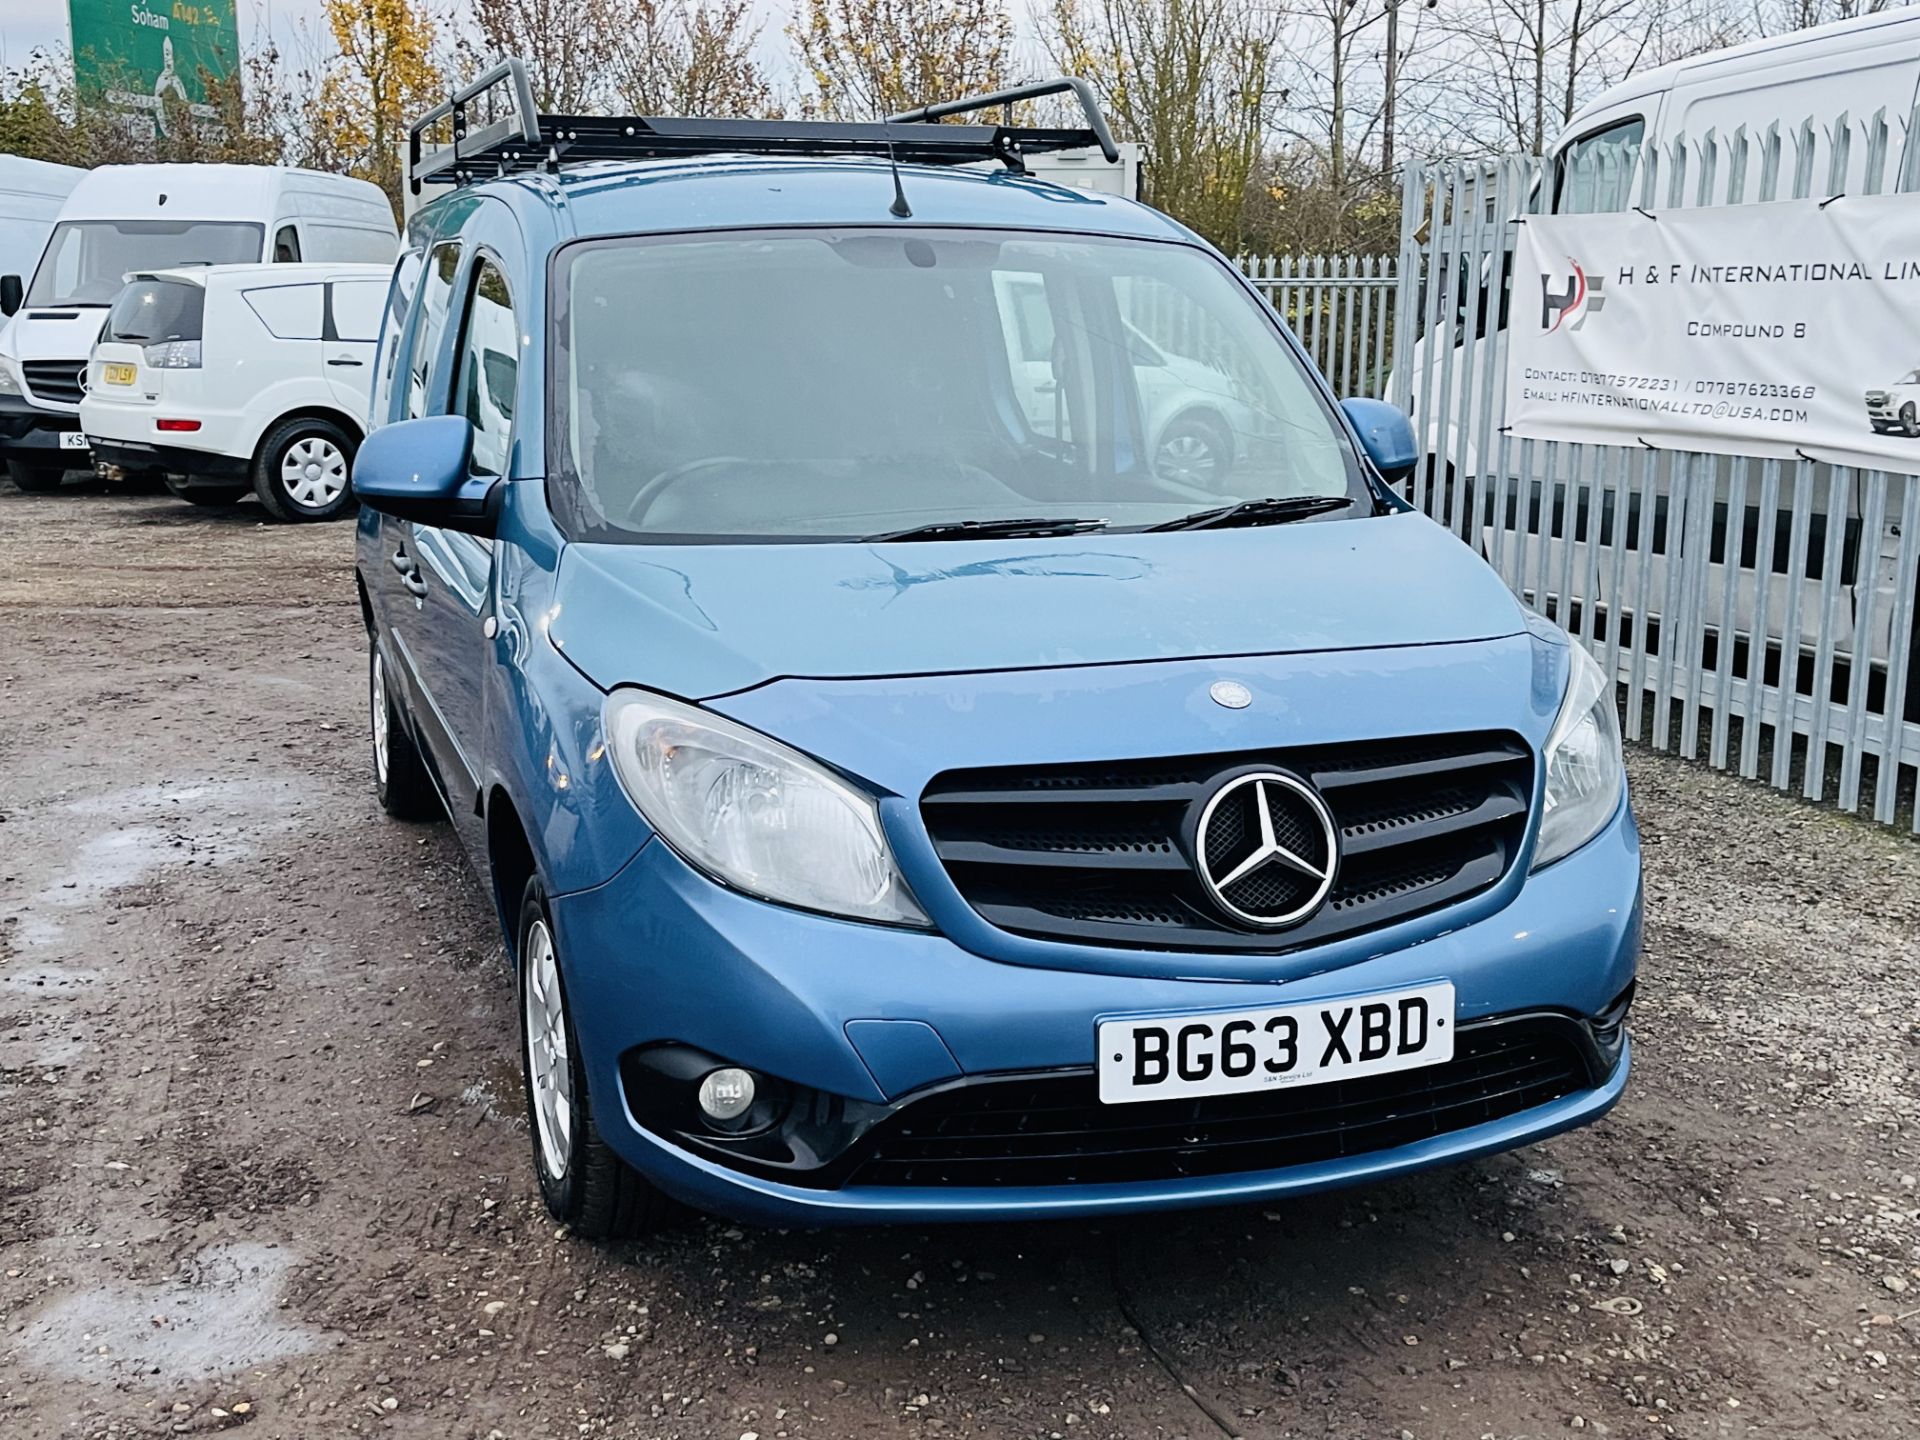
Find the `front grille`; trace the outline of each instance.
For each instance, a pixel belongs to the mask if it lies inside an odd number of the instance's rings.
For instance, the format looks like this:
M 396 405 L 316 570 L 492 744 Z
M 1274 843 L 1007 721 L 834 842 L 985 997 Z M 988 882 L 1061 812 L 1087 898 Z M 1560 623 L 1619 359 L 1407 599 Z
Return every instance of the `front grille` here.
M 60 403 L 79 404 L 84 394 L 83 378 L 87 367 L 84 360 L 28 360 L 22 366 L 27 387 L 35 397 Z
M 1472 733 L 1301 750 L 1190 757 L 1177 760 L 953 772 L 935 778 L 922 798 L 922 813 L 937 852 L 961 894 L 989 923 L 1018 934 L 1086 943 L 1207 950 L 1283 951 L 1386 925 L 1466 898 L 1493 886 L 1511 865 L 1523 833 L 1533 785 L 1533 758 L 1519 737 L 1502 733 Z M 1340 832 L 1342 857 L 1334 888 L 1316 915 L 1283 932 L 1246 929 L 1211 903 L 1196 873 L 1190 844 L 1197 813 L 1225 776 L 1253 764 L 1287 770 L 1309 781 L 1326 800 Z
M 1262 1171 L 1339 1159 L 1395 1148 L 1503 1118 L 1594 1086 L 1605 1078 L 1572 1019 L 1542 1017 L 1464 1027 L 1457 1033 L 1455 1058 L 1444 1064 L 1373 1077 L 1255 1094 L 1101 1105 L 1092 1072 L 983 1081 L 940 1091 L 907 1105 L 876 1132 L 847 1185 L 999 1187 L 1141 1182 Z

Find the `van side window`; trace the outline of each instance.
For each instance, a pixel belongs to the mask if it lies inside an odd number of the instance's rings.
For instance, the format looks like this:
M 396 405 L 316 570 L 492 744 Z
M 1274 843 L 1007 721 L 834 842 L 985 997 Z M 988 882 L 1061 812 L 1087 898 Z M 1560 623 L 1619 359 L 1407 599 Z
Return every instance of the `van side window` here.
M 430 254 L 421 288 L 420 313 L 409 348 L 406 418 L 418 418 L 426 413 L 438 347 L 449 313 L 461 247 L 456 241 L 435 246 Z
M 518 364 L 519 339 L 510 293 L 502 274 L 491 260 L 482 259 L 476 266 L 472 295 L 467 314 L 452 406 L 474 425 L 472 468 L 476 474 L 504 475 L 509 455 Z
M 276 233 L 273 249 L 273 263 L 297 263 L 301 261 L 301 249 L 297 230 L 294 225 L 288 224 L 280 227 Z
M 392 418 L 394 376 L 403 332 L 423 265 L 423 253 L 410 249 L 399 256 L 386 293 L 387 303 L 381 322 L 375 385 L 370 412 L 378 420 Z
M 1638 169 L 1635 152 L 1645 141 L 1646 123 L 1643 116 L 1630 116 L 1582 135 L 1564 147 L 1554 161 L 1554 213 L 1600 213 L 1623 209 L 1628 202 L 1632 183 Z M 1604 157 L 1610 151 L 1614 161 L 1609 165 Z

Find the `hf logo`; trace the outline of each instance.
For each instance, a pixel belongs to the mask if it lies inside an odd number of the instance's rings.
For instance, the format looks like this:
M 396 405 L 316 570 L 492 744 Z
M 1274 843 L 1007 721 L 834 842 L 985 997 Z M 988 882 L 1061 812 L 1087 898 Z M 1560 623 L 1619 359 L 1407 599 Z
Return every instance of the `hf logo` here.
M 1571 332 L 1580 330 L 1590 315 L 1596 315 L 1604 308 L 1603 277 L 1590 277 L 1578 263 L 1569 257 L 1571 272 L 1564 280 L 1564 288 L 1555 289 L 1559 277 L 1543 273 L 1541 277 L 1542 298 L 1541 323 L 1543 333 L 1551 334 L 1563 327 Z

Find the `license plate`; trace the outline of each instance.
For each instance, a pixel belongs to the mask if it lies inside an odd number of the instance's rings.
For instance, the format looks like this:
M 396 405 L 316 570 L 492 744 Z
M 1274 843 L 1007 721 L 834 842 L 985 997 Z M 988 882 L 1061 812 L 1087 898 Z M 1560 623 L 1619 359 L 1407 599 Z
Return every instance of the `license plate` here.
M 126 386 L 136 383 L 137 371 L 135 364 L 120 362 L 107 362 L 102 365 L 103 380 L 109 384 Z
M 84 451 L 89 448 L 87 437 L 81 432 L 61 432 L 59 436 L 58 447 L 63 450 L 75 450 Z
M 1395 991 L 1300 1004 L 1169 1017 L 1109 1020 L 1097 1026 L 1099 1099 L 1108 1104 L 1235 1093 L 1324 1083 L 1434 1065 L 1452 1059 L 1455 1022 L 1455 988 L 1443 981 Z

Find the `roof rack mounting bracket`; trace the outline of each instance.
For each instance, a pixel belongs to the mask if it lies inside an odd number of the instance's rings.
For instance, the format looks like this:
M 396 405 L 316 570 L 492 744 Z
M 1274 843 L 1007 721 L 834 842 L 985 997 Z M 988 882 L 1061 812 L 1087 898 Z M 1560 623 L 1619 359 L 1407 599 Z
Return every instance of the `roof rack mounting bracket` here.
M 916 123 L 936 121 L 947 116 L 972 113 L 1069 92 L 1076 96 L 1094 140 L 1109 163 L 1118 163 L 1120 156 L 1106 119 L 1090 84 L 1082 77 L 1062 76 L 1055 78 L 954 100 L 934 103 L 888 116 L 888 123 Z M 1003 126 L 1003 133 L 1018 135 L 1020 130 Z

